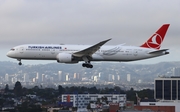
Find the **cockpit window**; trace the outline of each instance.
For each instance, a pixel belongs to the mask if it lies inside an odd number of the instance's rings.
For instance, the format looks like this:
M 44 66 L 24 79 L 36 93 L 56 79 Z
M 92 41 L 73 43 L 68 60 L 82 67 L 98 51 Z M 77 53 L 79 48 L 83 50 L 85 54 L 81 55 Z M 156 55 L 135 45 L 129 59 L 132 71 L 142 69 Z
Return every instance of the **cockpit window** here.
M 16 49 L 12 48 L 11 51 L 14 51 Z

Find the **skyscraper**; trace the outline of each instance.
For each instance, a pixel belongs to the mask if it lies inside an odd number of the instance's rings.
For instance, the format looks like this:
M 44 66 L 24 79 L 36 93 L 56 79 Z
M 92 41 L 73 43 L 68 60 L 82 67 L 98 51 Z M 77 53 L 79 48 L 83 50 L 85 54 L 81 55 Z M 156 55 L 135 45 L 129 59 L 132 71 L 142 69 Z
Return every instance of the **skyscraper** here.
M 24 82 L 29 82 L 29 75 L 25 73 L 24 76 Z
M 5 82 L 9 82 L 9 75 L 7 74 L 5 74 Z
M 74 73 L 74 77 L 72 78 L 77 79 L 77 75 L 78 74 Z
M 112 79 L 114 82 L 115 79 L 115 75 L 112 75 Z
M 98 80 L 98 76 L 94 76 L 94 81 L 97 82 Z
M 45 80 L 45 74 L 42 74 L 42 82 L 46 81 Z
M 36 74 L 36 78 L 35 79 L 37 80 L 35 80 L 38 84 L 40 81 L 40 77 L 38 71 Z
M 117 80 L 120 81 L 120 75 L 117 75 Z
M 98 75 L 100 79 L 101 76 L 101 72 L 100 71 Z
M 62 81 L 62 71 L 58 71 L 58 81 Z
M 66 79 L 64 80 L 69 81 L 69 74 L 70 73 L 66 74 Z
M 129 74 L 127 74 L 127 81 L 130 82 L 131 80 L 131 75 Z
M 173 76 L 180 76 L 180 67 L 176 67 L 174 68 L 173 69 Z
M 112 81 L 112 74 L 109 74 L 108 77 L 108 81 Z

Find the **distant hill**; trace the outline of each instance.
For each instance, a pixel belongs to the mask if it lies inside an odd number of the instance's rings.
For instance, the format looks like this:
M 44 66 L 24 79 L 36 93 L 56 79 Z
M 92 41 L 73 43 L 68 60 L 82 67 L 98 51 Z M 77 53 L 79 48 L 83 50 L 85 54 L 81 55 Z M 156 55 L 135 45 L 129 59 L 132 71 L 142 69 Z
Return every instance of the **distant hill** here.
M 24 65 L 20 66 L 16 63 L 10 62 L 2 62 L 1 60 L 0 65 L 0 76 L 4 76 L 6 73 L 10 74 L 19 73 L 19 72 L 23 73 L 36 74 L 37 72 L 41 74 L 48 74 L 50 75 L 54 73 L 58 73 L 58 71 L 63 71 L 63 73 L 67 73 L 72 74 L 77 73 L 85 75 L 88 77 L 101 73 L 102 77 L 107 78 L 109 74 L 118 75 L 123 79 L 127 77 L 127 74 L 131 74 L 131 79 L 137 81 L 138 79 L 150 81 L 150 80 L 153 81 L 155 77 L 160 76 L 171 76 L 173 72 L 172 73 L 173 68 L 178 67 L 180 67 L 180 62 L 163 62 L 155 64 L 145 64 L 147 65 L 140 64 L 136 64 L 116 63 L 108 63 L 104 62 L 100 63 L 93 63 L 94 67 L 93 69 L 82 68 L 81 64 L 67 64 L 51 63 L 47 64 L 31 65 Z

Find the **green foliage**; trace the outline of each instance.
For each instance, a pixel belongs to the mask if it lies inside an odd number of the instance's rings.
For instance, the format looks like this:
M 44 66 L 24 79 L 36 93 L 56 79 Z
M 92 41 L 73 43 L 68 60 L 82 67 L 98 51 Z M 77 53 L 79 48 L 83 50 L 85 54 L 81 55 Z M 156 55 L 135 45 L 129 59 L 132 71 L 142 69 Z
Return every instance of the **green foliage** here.
M 60 95 L 64 92 L 64 88 L 60 85 L 59 84 L 58 89 Z
M 4 99 L 0 99 L 0 106 L 2 106 L 5 101 Z
M 9 85 L 7 83 L 4 90 L 5 90 L 5 93 L 9 92 Z
M 17 108 L 18 112 L 41 112 L 42 110 L 40 106 L 39 105 L 29 104 L 28 102 L 24 102 L 23 104 L 22 102 L 22 105 L 18 107 Z
M 138 97 L 142 99 L 146 98 L 151 99 L 155 98 L 154 97 L 154 90 L 146 89 L 144 89 L 140 91 L 134 91 L 134 89 L 132 88 L 128 91 L 126 91 L 127 99 L 127 100 L 131 101 L 135 101 L 133 102 L 137 103 L 136 92 L 138 96 Z
M 127 91 L 121 90 L 121 88 L 117 86 L 116 86 L 113 88 L 107 88 L 109 87 L 98 89 L 94 86 L 95 87 L 90 87 L 90 88 L 82 86 L 63 87 L 60 85 L 59 85 L 57 90 L 52 88 L 43 88 L 36 86 L 30 89 L 24 88 L 22 88 L 21 84 L 18 80 L 15 84 L 14 91 L 15 95 L 18 96 L 25 96 L 29 94 L 36 95 L 40 97 L 41 98 L 45 99 L 43 103 L 43 101 L 40 103 L 45 104 L 54 104 L 60 99 L 57 99 L 57 97 L 63 94 L 81 94 L 85 93 L 94 94 L 126 94 L 127 98 L 127 100 L 137 102 L 136 93 L 138 94 L 138 95 L 141 99 L 146 98 L 152 99 L 154 96 L 154 91 L 149 89 L 145 89 L 140 91 L 135 91 L 132 87 L 131 89 Z M 6 86 L 6 90 L 9 91 L 8 94 L 2 95 L 0 95 L 4 98 L 8 98 L 13 97 L 12 91 L 13 93 L 13 91 L 8 89 L 9 88 L 7 84 Z M 37 107 L 35 106 L 31 106 L 26 102 L 22 105 L 23 107 L 18 109 L 23 110 L 26 108 L 29 108 L 29 106 L 35 108 Z M 101 102 L 100 101 L 108 103 L 106 97 L 102 97 L 104 98 L 98 99 L 97 103 Z M 3 105 L 4 99 L 0 99 L 0 105 Z M 28 109 L 27 112 L 29 111 Z M 32 103 L 34 103 L 33 101 Z
M 14 94 L 19 97 L 20 96 L 22 96 L 22 87 L 20 82 L 18 80 L 15 84 L 14 90 Z

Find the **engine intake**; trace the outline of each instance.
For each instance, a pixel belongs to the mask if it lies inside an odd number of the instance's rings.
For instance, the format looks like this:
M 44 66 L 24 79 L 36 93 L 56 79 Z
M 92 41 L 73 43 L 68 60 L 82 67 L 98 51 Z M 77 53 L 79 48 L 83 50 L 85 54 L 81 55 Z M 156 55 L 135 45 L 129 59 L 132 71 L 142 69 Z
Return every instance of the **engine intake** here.
M 78 63 L 78 61 L 77 60 L 73 60 L 73 58 L 72 54 L 66 53 L 60 53 L 56 56 L 57 62 L 62 63 Z

